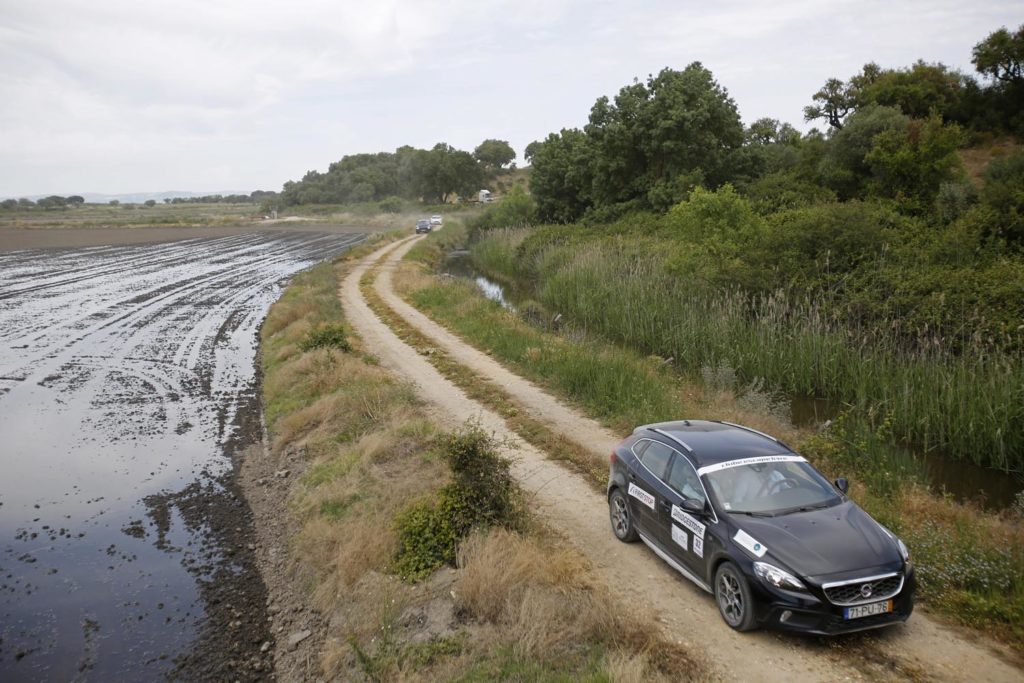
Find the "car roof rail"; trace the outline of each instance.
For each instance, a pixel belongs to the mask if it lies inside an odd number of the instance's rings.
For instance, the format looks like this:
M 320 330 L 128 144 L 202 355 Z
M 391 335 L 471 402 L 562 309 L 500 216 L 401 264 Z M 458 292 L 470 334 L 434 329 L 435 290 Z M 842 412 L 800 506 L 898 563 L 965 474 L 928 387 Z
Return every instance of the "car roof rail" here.
M 721 420 L 716 421 L 722 424 L 744 430 L 758 435 L 771 440 L 791 451 L 796 452 L 789 445 L 777 438 L 755 429 L 742 425 Z
M 661 435 L 673 441 L 682 446 L 685 450 L 691 454 L 695 451 L 686 443 L 672 434 L 660 429 L 652 427 L 647 427 L 652 431 Z

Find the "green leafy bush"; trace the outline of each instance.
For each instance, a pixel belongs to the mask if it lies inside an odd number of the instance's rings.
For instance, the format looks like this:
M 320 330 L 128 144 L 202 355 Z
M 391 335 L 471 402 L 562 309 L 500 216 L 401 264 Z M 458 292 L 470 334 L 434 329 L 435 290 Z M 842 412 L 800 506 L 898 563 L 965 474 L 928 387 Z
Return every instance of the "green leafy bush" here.
M 455 564 L 457 544 L 475 528 L 497 526 L 515 529 L 522 525 L 523 516 L 519 500 L 519 491 L 510 472 L 510 461 L 497 453 L 495 441 L 477 425 L 470 424 L 459 431 L 438 437 L 434 445 L 447 462 L 454 480 L 429 499 L 415 503 L 398 515 L 395 520 L 398 542 L 395 570 L 402 577 L 415 580 L 423 577 L 444 564 Z
M 348 329 L 342 324 L 330 324 L 310 331 L 299 344 L 299 348 L 303 351 L 308 351 L 323 348 L 333 348 L 348 352 L 352 349 L 351 344 L 348 340 Z

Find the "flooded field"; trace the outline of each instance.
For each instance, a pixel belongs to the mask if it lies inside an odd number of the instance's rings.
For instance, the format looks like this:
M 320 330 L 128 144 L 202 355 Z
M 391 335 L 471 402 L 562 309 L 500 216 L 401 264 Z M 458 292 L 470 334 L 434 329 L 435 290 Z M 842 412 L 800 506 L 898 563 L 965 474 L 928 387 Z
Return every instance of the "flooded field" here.
M 271 665 L 265 591 L 253 561 L 251 516 L 231 477 L 234 452 L 261 439 L 255 359 L 258 327 L 287 277 L 362 240 L 364 235 L 264 232 L 148 245 L 14 251 L 0 258 L 0 680 L 153 680 L 168 674 L 191 680 L 253 680 L 264 676 Z

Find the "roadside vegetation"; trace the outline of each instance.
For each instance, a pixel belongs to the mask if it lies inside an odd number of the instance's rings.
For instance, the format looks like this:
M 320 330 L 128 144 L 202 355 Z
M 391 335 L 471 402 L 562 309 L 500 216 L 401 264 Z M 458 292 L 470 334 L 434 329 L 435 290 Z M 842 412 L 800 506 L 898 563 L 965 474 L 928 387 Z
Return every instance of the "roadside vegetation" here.
M 830 478 L 850 477 L 852 497 L 877 519 L 901 535 L 910 547 L 920 582 L 920 598 L 929 608 L 956 622 L 987 631 L 1024 653 L 1024 502 L 996 514 L 971 504 L 962 504 L 931 490 L 921 465 L 897 445 L 891 415 L 872 415 L 870 420 L 861 419 L 851 408 L 820 433 L 794 427 L 789 421 L 790 408 L 786 396 L 770 388 L 763 379 L 745 380 L 729 363 L 707 364 L 693 370 L 666 357 L 647 355 L 619 339 L 611 339 L 569 319 L 553 326 L 554 313 L 535 301 L 519 301 L 515 313 L 484 297 L 472 283 L 448 277 L 432 276 L 413 263 L 395 273 L 396 287 L 410 302 L 507 366 L 624 434 L 638 424 L 690 416 L 739 422 L 779 436 L 793 445 Z M 443 233 L 429 236 L 406 256 L 436 272 L 443 269 L 443 255 L 467 236 L 447 227 Z M 493 231 L 478 245 L 499 262 L 506 260 L 519 240 L 515 233 Z M 589 454 L 594 467 L 578 466 L 598 487 L 607 476 L 603 454 Z M 504 397 L 504 409 L 514 415 L 518 409 Z M 514 246 L 503 250 L 499 245 L 510 238 Z
M 265 411 L 273 452 L 301 451 L 309 463 L 293 487 L 290 512 L 298 528 L 291 552 L 297 572 L 307 584 L 312 605 L 330 618 L 331 625 L 320 663 L 327 680 L 400 680 L 669 680 L 686 670 L 694 680 L 708 679 L 707 669 L 681 647 L 661 641 L 651 627 L 635 619 L 598 584 L 583 559 L 527 512 L 500 445 L 472 424 L 448 433 L 429 419 L 410 386 L 377 365 L 372 353 L 348 328 L 335 292 L 351 260 L 372 247 L 362 247 L 345 260 L 316 267 L 297 277 L 270 311 L 261 333 Z

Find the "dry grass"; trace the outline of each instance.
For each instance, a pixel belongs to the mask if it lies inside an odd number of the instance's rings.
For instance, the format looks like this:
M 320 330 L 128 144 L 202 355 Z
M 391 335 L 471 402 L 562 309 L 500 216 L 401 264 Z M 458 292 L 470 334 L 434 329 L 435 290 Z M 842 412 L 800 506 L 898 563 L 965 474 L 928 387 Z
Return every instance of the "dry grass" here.
M 1006 138 L 986 144 L 959 150 L 958 153 L 963 163 L 968 176 L 978 188 L 983 184 L 983 175 L 988 166 L 994 159 L 1020 152 L 1024 147 L 1013 138 Z
M 613 680 L 672 680 L 685 670 L 690 680 L 699 680 L 709 677 L 707 668 L 684 651 L 661 640 L 653 626 L 636 619 L 601 585 L 578 553 L 557 547 L 559 539 L 552 537 L 525 537 L 502 529 L 470 537 L 459 550 L 460 575 L 456 590 L 457 605 L 472 617 L 497 625 L 504 641 L 521 659 L 554 662 L 580 655 L 581 646 L 602 645 L 606 653 L 600 669 Z

